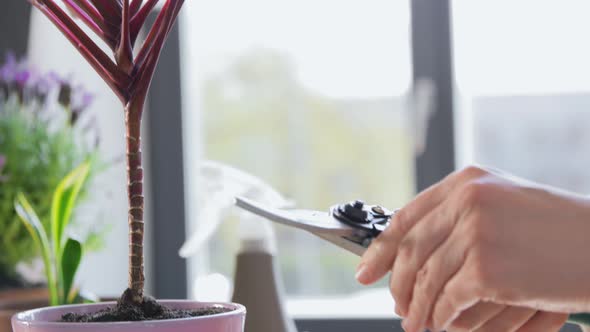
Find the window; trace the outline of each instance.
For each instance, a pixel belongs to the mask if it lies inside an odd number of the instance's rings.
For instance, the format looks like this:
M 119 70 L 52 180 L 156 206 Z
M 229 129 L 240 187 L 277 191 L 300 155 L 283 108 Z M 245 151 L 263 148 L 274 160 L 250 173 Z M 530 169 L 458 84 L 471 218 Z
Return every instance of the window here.
M 336 2 L 330 1 L 282 1 L 258 0 L 243 2 L 220 0 L 188 3 L 185 9 L 191 19 L 184 23 L 185 56 L 191 59 L 184 91 L 189 95 L 188 108 L 199 108 L 199 117 L 187 118 L 191 141 L 202 141 L 202 156 L 238 167 L 265 180 L 302 207 L 325 210 L 332 204 L 360 198 L 395 209 L 414 195 L 414 156 L 407 123 L 407 98 L 411 82 L 410 7 L 407 1 Z M 385 290 L 378 295 L 358 285 L 352 276 L 359 258 L 303 232 L 276 227 L 280 268 L 292 310 L 300 312 L 306 308 L 296 301 L 322 297 L 345 297 L 365 290 L 357 298 L 376 297 L 390 302 L 387 311 L 391 316 L 391 299 Z M 206 260 L 209 272 L 218 272 L 231 279 L 237 243 L 237 221 L 231 220 L 224 224 L 210 245 L 207 257 L 196 266 L 202 269 Z
M 516 2 L 503 0 L 494 2 L 478 1 L 457 1 L 453 2 L 454 49 L 458 99 L 457 109 L 459 158 L 461 164 L 476 162 L 500 168 L 526 178 L 582 193 L 590 192 L 590 156 L 589 152 L 590 132 L 587 127 L 590 123 L 590 47 L 584 42 L 590 30 L 590 22 L 587 18 L 590 4 L 584 1 L 550 2 L 529 0 Z
M 190 185 L 197 155 L 220 160 L 256 174 L 305 207 L 324 208 L 331 203 L 360 197 L 398 207 L 414 193 L 413 176 L 421 189 L 453 169 L 452 116 L 454 121 L 458 166 L 476 161 L 498 167 L 526 177 L 578 191 L 585 191 L 584 132 L 579 126 L 584 123 L 587 68 L 582 65 L 589 57 L 582 41 L 587 27 L 581 15 L 587 11 L 583 2 L 547 3 L 532 2 L 453 2 L 452 13 L 453 34 L 449 37 L 449 1 L 414 0 L 409 3 L 371 1 L 355 5 L 285 1 L 278 4 L 260 0 L 237 5 L 226 0 L 212 4 L 191 2 L 187 7 L 191 21 L 185 21 L 182 40 L 185 47 L 185 90 L 188 94 L 184 116 L 188 129 L 187 181 Z M 374 330 L 391 330 L 391 316 L 389 295 L 381 287 L 367 291 L 341 276 L 349 275 L 357 259 L 305 234 L 287 229 L 277 229 L 281 245 L 279 257 L 289 296 L 289 308 L 296 318 L 316 318 L 300 320 L 303 329 L 318 330 L 327 325 L 339 331 L 358 330 L 357 325 Z M 413 77 L 434 83 L 437 113 L 430 123 L 427 152 L 414 163 L 404 112 L 410 81 L 409 12 L 412 16 Z M 343 144 L 336 146 L 334 137 L 321 137 L 322 123 L 330 123 L 330 135 L 349 137 L 350 128 L 360 134 L 354 143 L 395 154 L 397 160 L 379 160 L 382 166 L 400 167 L 378 181 L 395 185 L 391 193 L 377 186 L 367 186 L 368 170 L 338 162 Z M 220 272 L 230 278 L 235 244 L 235 223 L 225 225 L 205 254 L 190 272 Z M 358 128 L 365 117 L 341 117 L 346 113 L 379 114 L 374 122 L 381 124 L 386 120 L 370 104 L 393 110 L 387 116 L 394 117 L 387 136 L 371 136 Z M 363 317 L 352 316 L 338 307 L 351 307 Z M 452 67 L 449 50 L 452 45 L 455 59 Z M 189 204 L 188 220 L 196 215 Z M 193 143 L 202 140 L 201 152 Z M 369 172 L 382 172 L 374 164 Z M 350 182 L 350 174 L 363 181 Z M 457 86 L 450 84 L 454 72 Z M 322 257 L 331 257 L 329 266 Z M 388 139 L 390 146 L 379 145 Z M 331 278 L 339 283 L 324 283 Z M 374 58 L 367 55 L 389 54 Z M 360 322 L 349 318 L 367 318 Z

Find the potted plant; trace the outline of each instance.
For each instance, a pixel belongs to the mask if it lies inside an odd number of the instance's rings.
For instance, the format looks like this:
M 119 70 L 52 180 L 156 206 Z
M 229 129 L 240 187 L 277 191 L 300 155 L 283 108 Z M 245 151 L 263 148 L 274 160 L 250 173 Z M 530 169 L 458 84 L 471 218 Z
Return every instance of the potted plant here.
M 97 45 L 54 0 L 32 0 L 33 4 L 49 18 L 97 72 L 121 101 L 126 128 L 126 140 L 127 186 L 129 209 L 129 284 L 117 303 L 83 305 L 47 308 L 21 313 L 12 318 L 14 331 L 58 331 L 69 329 L 78 331 L 117 330 L 187 331 L 191 330 L 235 332 L 242 331 L 245 317 L 245 308 L 236 304 L 206 304 L 187 301 L 156 301 L 144 295 L 143 244 L 144 229 L 143 218 L 144 207 L 140 125 L 146 97 L 161 50 L 181 8 L 184 0 L 165 0 L 156 19 L 139 51 L 134 55 L 134 45 L 148 15 L 160 0 L 62 0 L 72 14 L 86 24 L 112 51 L 112 58 L 103 52 Z M 74 321 L 74 323 L 58 322 L 59 320 Z M 200 316 L 204 313 L 212 315 Z
M 70 236 L 66 232 L 81 190 L 90 172 L 90 162 L 86 161 L 66 176 L 57 186 L 53 195 L 50 216 L 50 222 L 43 223 L 24 193 L 19 193 L 16 198 L 15 209 L 41 255 L 49 294 L 48 298 L 50 305 L 70 304 L 83 302 L 78 289 L 74 287 L 73 282 L 83 254 L 84 242 L 74 236 Z
M 97 132 L 92 130 L 92 122 L 84 114 L 93 97 L 84 89 L 53 73 L 40 73 L 24 60 L 18 60 L 10 53 L 0 68 L 0 290 L 0 332 L 10 331 L 10 317 L 16 312 L 49 304 L 45 280 L 27 275 L 18 272 L 27 264 L 34 262 L 39 253 L 35 248 L 33 240 L 18 219 L 13 203 L 19 190 L 25 192 L 42 220 L 49 221 L 52 192 L 64 176 L 80 162 L 88 159 L 93 165 L 97 159 Z M 80 187 L 80 196 L 85 198 L 88 187 L 86 183 Z

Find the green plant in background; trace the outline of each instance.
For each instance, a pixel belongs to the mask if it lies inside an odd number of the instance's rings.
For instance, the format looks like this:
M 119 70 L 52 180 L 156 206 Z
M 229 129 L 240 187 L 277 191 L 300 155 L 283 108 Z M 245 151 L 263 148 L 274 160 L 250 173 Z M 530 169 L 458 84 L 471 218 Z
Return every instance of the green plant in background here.
M 77 290 L 72 287 L 75 275 L 80 264 L 83 252 L 83 244 L 79 240 L 66 236 L 65 231 L 71 219 L 73 210 L 79 197 L 81 189 L 87 179 L 90 169 L 90 162 L 85 162 L 70 173 L 60 182 L 54 192 L 51 206 L 50 223 L 42 223 L 31 204 L 23 193 L 19 193 L 14 203 L 16 212 L 20 218 L 40 252 L 42 257 L 50 295 L 50 304 L 53 305 L 74 303 L 79 301 Z
M 36 212 L 44 227 L 48 227 L 51 218 L 52 194 L 60 182 L 70 171 L 88 159 L 94 167 L 90 167 L 90 178 L 98 168 L 97 148 L 98 138 L 92 119 L 83 113 L 93 98 L 82 87 L 73 85 L 66 80 L 53 73 L 40 74 L 24 61 L 18 61 L 12 56 L 8 56 L 6 62 L 0 68 L 0 289 L 26 286 L 16 271 L 17 263 L 28 262 L 39 255 L 33 240 L 19 219 L 14 208 L 14 202 L 19 192 L 24 193 Z M 88 180 L 80 188 L 79 197 L 83 198 L 88 194 Z

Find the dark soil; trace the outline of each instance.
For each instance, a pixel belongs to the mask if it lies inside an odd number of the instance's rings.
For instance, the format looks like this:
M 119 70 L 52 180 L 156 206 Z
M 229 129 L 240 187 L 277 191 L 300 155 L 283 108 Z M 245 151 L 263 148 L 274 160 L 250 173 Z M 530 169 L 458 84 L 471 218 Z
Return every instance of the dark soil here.
M 148 297 L 144 297 L 141 304 L 124 303 L 119 300 L 116 306 L 107 308 L 94 313 L 84 314 L 68 313 L 63 315 L 61 321 L 64 322 L 113 322 L 134 321 L 157 320 L 162 320 L 194 317 L 217 314 L 230 311 L 226 308 L 213 307 L 196 310 L 181 310 L 168 308 L 156 302 L 154 298 Z

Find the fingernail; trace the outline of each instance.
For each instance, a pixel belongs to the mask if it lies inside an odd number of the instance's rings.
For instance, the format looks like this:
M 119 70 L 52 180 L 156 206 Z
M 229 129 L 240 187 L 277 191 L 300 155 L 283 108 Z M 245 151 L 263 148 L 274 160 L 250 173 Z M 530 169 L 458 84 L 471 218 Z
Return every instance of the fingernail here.
M 401 321 L 401 326 L 404 331 L 407 331 L 407 322 L 405 319 Z
M 365 277 L 366 272 L 366 268 L 365 264 L 360 264 L 357 268 L 356 274 L 355 275 L 355 279 L 360 282 L 362 283 Z

